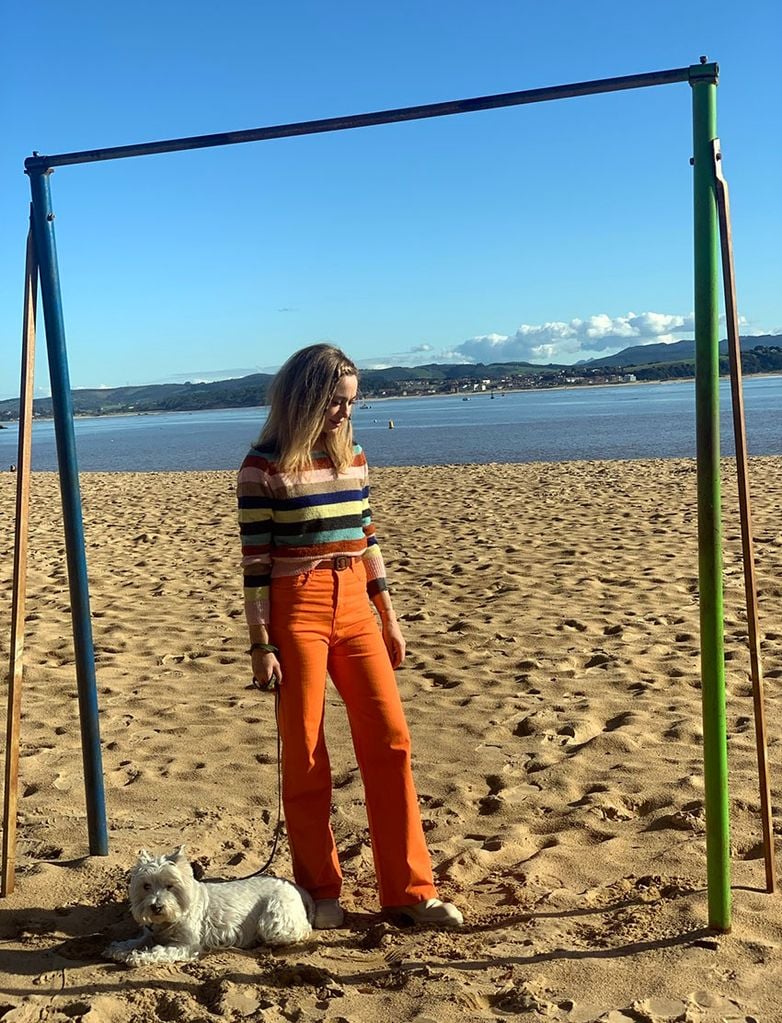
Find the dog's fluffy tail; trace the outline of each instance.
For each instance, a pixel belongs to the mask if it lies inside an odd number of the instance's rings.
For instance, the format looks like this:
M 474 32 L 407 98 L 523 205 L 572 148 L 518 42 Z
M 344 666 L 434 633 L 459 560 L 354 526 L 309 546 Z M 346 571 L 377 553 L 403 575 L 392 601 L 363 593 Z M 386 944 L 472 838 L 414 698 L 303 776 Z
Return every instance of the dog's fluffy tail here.
M 269 946 L 286 945 L 306 940 L 312 935 L 311 921 L 314 909 L 310 896 L 291 883 L 277 886 L 267 899 L 262 916 L 258 923 L 258 936 L 261 941 Z

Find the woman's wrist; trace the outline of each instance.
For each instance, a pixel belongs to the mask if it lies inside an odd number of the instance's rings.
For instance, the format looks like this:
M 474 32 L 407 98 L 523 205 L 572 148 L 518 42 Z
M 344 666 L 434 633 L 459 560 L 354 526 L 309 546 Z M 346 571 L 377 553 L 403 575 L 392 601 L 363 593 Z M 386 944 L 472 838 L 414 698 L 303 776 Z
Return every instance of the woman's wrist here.
M 252 642 L 249 648 L 246 652 L 251 655 L 256 651 L 261 651 L 265 653 L 270 653 L 277 654 L 279 651 L 277 647 L 267 642 Z

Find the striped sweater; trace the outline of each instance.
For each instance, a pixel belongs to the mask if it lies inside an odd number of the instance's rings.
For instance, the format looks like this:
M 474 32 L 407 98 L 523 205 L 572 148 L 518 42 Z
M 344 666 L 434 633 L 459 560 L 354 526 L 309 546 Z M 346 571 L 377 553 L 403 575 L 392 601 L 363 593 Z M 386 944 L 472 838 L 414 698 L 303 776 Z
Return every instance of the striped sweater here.
M 272 577 L 305 573 L 321 560 L 342 555 L 362 558 L 366 569 L 368 593 L 371 599 L 386 588 L 385 571 L 372 520 L 369 499 L 368 467 L 362 448 L 355 444 L 353 461 L 346 471 L 335 476 L 332 462 L 325 452 L 313 451 L 311 468 L 299 474 L 288 474 L 281 471 L 274 450 L 252 447 L 240 467 L 237 487 L 238 509 L 242 549 L 245 607 L 248 624 L 269 624 L 270 584 Z

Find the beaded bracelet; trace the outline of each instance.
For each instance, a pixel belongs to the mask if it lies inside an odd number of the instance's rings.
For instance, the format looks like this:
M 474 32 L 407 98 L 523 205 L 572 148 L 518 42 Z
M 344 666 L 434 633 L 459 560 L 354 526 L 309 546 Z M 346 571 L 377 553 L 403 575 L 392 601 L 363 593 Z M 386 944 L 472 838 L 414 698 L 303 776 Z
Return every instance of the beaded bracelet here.
M 279 652 L 277 647 L 271 644 L 257 642 L 251 644 L 250 648 L 246 652 L 251 655 L 256 650 L 260 650 L 264 652 L 277 653 Z

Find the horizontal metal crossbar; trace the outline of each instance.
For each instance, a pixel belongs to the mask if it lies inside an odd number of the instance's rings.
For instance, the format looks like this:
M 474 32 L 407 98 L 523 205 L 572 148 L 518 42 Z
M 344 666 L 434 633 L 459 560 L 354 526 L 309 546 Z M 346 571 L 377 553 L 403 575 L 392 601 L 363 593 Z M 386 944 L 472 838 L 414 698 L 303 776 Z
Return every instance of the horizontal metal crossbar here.
M 252 129 L 45 156 L 36 153 L 25 160 L 25 171 L 39 173 L 54 167 L 157 154 L 343 130 L 486 110 L 574 97 L 690 81 L 693 68 L 681 68 L 459 100 Z

